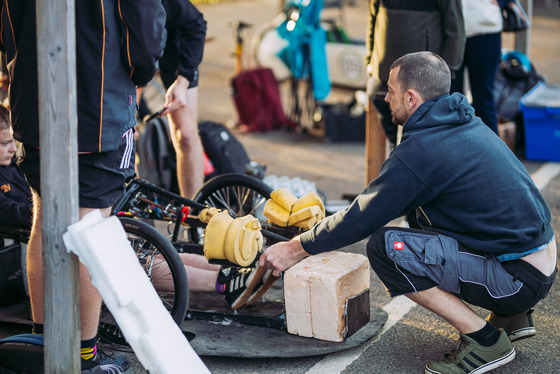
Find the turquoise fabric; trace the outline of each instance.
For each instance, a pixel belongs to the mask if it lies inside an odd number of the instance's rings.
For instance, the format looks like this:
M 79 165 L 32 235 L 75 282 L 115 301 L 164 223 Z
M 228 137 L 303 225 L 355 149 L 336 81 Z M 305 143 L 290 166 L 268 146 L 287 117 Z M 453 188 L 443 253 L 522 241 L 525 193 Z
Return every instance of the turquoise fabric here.
M 277 27 L 279 35 L 288 42 L 288 46 L 279 52 L 278 56 L 290 69 L 294 78 L 299 80 L 311 78 L 313 93 L 316 100 L 324 100 L 330 92 L 331 84 L 329 77 L 326 50 L 327 37 L 326 32 L 320 25 L 320 14 L 323 7 L 323 0 L 288 0 L 285 4 L 285 11 L 288 18 Z M 292 12 L 298 13 L 300 17 L 294 20 L 289 17 Z

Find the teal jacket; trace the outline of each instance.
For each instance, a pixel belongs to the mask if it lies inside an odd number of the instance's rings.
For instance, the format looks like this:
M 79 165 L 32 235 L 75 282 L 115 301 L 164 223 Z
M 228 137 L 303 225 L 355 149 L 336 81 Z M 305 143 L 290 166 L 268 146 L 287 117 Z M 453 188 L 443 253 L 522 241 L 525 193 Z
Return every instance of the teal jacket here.
M 522 164 L 499 137 L 488 128 L 479 117 L 474 116 L 474 110 L 463 95 L 455 93 L 433 99 L 422 104 L 404 124 L 402 140 L 382 166 L 379 177 L 372 181 L 347 209 L 324 219 L 311 230 L 301 235 L 301 241 L 305 250 L 311 254 L 337 249 L 366 238 L 392 220 L 415 209 L 420 228 L 453 238 L 472 251 L 497 255 L 526 252 L 548 242 L 553 236 L 550 211 L 543 198 Z

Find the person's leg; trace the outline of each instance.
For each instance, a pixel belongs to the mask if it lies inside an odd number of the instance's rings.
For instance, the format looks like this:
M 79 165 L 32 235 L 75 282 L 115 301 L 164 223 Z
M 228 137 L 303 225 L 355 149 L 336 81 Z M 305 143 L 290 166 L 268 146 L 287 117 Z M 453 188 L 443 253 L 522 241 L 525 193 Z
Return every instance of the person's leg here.
M 30 299 L 31 303 L 33 322 L 37 324 L 44 324 L 43 266 L 42 258 L 41 199 L 34 193 L 34 206 L 35 210 L 33 226 L 28 246 L 27 257 L 29 280 Z M 87 268 L 80 262 L 80 322 L 82 340 L 90 339 L 96 336 L 99 320 L 99 313 L 101 305 L 101 298 L 91 281 Z M 93 209 L 80 208 L 80 218 Z M 110 208 L 100 210 L 104 216 L 108 216 L 110 212 Z
M 477 331 L 484 327 L 487 322 L 477 314 L 460 299 L 456 296 L 448 292 L 443 291 L 437 287 L 434 287 L 429 289 L 414 293 L 406 294 L 407 297 L 419 305 L 433 312 L 443 318 L 461 332 L 467 334 Z
M 44 324 L 43 268 L 42 257 L 42 252 L 41 207 L 40 198 L 34 193 L 35 215 L 28 248 L 28 256 L 27 260 L 28 264 L 29 284 L 31 306 L 32 310 L 33 322 L 39 324 Z M 86 267 L 80 261 L 80 313 L 81 339 L 84 340 L 90 339 L 96 336 L 99 320 L 99 313 L 101 305 L 101 298 L 98 292 L 92 283 Z M 80 208 L 80 218 L 93 209 Z M 110 212 L 110 208 L 101 210 L 103 215 L 107 217 Z
M 79 155 L 79 213 L 80 219 L 86 214 L 95 209 L 99 209 L 104 217 L 110 216 L 111 206 L 119 200 L 124 190 L 125 181 L 134 176 L 134 159 L 133 132 L 131 128 L 123 136 L 118 150 L 101 153 L 91 153 Z M 20 166 L 25 175 L 34 193 L 34 218 L 27 255 L 30 298 L 32 307 L 33 331 L 42 335 L 44 320 L 43 275 L 41 217 L 40 180 L 40 161 L 39 148 L 24 146 L 24 156 L 20 161 Z M 116 356 L 112 357 L 97 354 L 97 332 L 101 303 L 101 297 L 93 285 L 86 267 L 80 262 L 79 274 L 80 280 L 80 313 L 82 369 L 89 369 L 104 365 L 110 365 L 119 372 L 126 372 L 130 364 L 125 358 Z
M 221 267 L 220 265 L 209 264 L 203 256 L 193 254 L 181 253 L 180 256 L 185 268 L 189 286 L 189 291 L 196 292 L 207 292 L 216 291 L 216 282 L 218 277 L 218 273 Z M 171 273 L 166 262 L 162 258 L 154 263 L 152 271 L 152 281 L 155 289 L 159 291 L 172 292 L 175 290 Z
M 204 256 L 190 253 L 180 253 L 181 259 L 184 265 L 194 267 L 205 270 L 216 271 L 216 272 L 220 270 L 221 266 L 216 264 L 212 264 L 208 262 L 208 261 Z
M 198 134 L 198 87 L 194 87 L 187 90 L 187 105 L 183 106 L 172 112 L 168 115 L 171 135 L 177 158 L 177 176 L 181 195 L 188 198 L 192 198 L 202 185 L 204 181 L 204 159 L 202 143 Z
M 367 253 L 372 267 L 384 284 L 391 296 L 405 295 L 418 304 L 444 318 L 460 332 L 460 340 L 455 349 L 449 353 L 443 361 L 426 364 L 426 373 L 470 372 L 482 368 L 494 368 L 510 362 L 516 355 L 506 332 L 495 328 L 479 316 L 459 298 L 464 286 L 459 281 L 462 269 L 459 263 L 459 247 L 456 241 L 437 234 L 419 230 L 399 228 L 383 228 L 373 234 L 367 246 Z M 466 275 L 478 272 L 467 266 Z
M 33 189 L 33 202 L 34 210 L 32 227 L 28 244 L 27 253 L 27 267 L 29 287 L 31 307 L 32 317 L 33 322 L 37 324 L 44 324 L 44 317 L 43 313 L 44 309 L 43 280 L 42 247 L 42 232 L 41 227 L 42 223 L 41 216 L 41 199 Z
M 453 71 L 454 75 L 454 76 L 451 83 L 450 93 L 459 92 L 457 93 L 465 94 L 464 85 L 464 71 L 465 65 L 464 60 L 461 65 L 457 70 Z
M 469 71 L 469 78 L 472 94 L 472 104 L 475 110 L 475 114 L 480 117 L 487 126 L 496 133 L 498 132 L 497 127 L 498 122 L 496 104 L 494 98 L 494 85 L 496 73 L 501 59 L 501 33 L 483 35 L 472 37 L 467 39 L 465 58 L 465 62 Z

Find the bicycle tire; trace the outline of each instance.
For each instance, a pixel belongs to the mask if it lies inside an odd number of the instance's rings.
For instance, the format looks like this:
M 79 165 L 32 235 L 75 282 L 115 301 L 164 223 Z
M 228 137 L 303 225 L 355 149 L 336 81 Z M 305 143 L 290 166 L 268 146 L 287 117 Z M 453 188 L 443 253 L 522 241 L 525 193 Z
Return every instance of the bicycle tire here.
M 233 173 L 219 175 L 206 182 L 196 194 L 193 200 L 198 203 L 209 206 L 221 209 L 228 210 L 233 217 L 239 217 L 250 214 L 259 219 L 261 223 L 267 222 L 267 218 L 261 214 L 264 209 L 264 205 L 269 198 L 272 191 L 271 187 L 259 179 L 243 174 L 238 174 Z
M 174 321 L 179 325 L 184 321 L 187 312 L 189 295 L 188 286 L 188 281 L 185 269 L 178 252 L 168 240 L 158 231 L 153 227 L 142 221 L 125 217 L 119 217 L 130 242 L 141 264 L 153 284 L 157 279 L 172 276 L 174 291 L 156 291 L 164 305 L 169 311 Z M 100 337 L 107 342 L 123 345 L 127 344 L 124 336 L 107 308 L 103 305 L 98 331 Z M 157 269 L 157 254 L 162 256 L 160 263 L 165 262 L 167 266 L 162 269 Z
M 259 220 L 262 226 L 268 226 L 268 219 L 263 215 L 265 202 L 270 198 L 272 188 L 259 179 L 250 176 L 245 174 L 232 174 L 222 174 L 215 177 L 204 183 L 198 192 L 194 196 L 193 201 L 208 206 L 228 211 L 232 217 L 239 217 L 251 214 Z M 203 230 L 195 227 L 190 229 L 190 239 L 195 243 L 202 243 Z M 193 211 L 192 214 L 198 214 L 198 211 Z

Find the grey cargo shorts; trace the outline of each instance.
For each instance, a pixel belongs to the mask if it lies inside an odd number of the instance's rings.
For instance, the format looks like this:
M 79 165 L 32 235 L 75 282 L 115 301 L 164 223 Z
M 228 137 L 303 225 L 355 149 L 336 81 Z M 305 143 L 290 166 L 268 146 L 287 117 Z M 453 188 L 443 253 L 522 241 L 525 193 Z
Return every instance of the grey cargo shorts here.
M 455 239 L 431 232 L 407 228 L 385 227 L 373 234 L 367 245 L 367 254 L 373 269 L 384 284 L 390 297 L 422 291 L 434 287 L 438 287 L 443 290 L 454 294 L 465 301 L 503 315 L 510 315 L 528 310 L 546 296 L 555 278 L 556 270 L 549 278 L 523 260 L 514 260 L 501 263 L 494 255 L 473 252 L 460 245 Z

